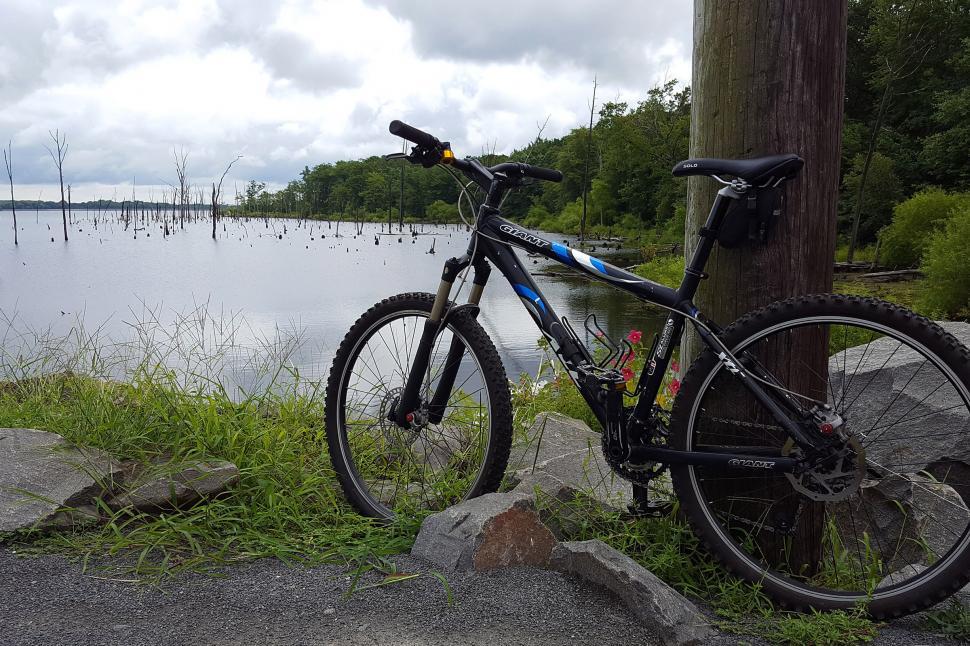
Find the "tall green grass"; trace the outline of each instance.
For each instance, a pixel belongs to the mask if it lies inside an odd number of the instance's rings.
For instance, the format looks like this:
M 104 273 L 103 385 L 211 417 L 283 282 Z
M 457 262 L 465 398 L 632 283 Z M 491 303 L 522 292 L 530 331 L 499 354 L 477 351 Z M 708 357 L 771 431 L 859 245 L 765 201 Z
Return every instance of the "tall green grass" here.
M 409 549 L 418 521 L 384 525 L 359 516 L 342 499 L 326 448 L 321 384 L 302 379 L 289 360 L 299 343 L 289 339 L 263 344 L 242 361 L 251 382 L 247 387 L 216 371 L 233 353 L 239 361 L 238 325 L 215 330 L 209 314 L 199 311 L 162 326 L 142 321 L 133 338 L 119 344 L 79 326 L 63 337 L 36 331 L 12 333 L 9 325 L 0 367 L 0 426 L 36 428 L 55 432 L 76 443 L 102 448 L 118 458 L 145 464 L 212 458 L 230 460 L 240 468 L 240 481 L 224 497 L 158 516 L 104 509 L 109 522 L 95 530 L 42 537 L 33 547 L 82 554 L 86 559 L 122 555 L 121 562 L 141 577 L 157 579 L 181 570 L 264 556 L 311 562 L 357 563 Z

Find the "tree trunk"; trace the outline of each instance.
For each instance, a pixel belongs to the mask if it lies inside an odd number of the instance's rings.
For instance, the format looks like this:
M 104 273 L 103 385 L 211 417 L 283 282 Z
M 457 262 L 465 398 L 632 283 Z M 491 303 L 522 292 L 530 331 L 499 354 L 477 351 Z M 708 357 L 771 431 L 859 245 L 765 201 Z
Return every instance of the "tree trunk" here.
M 832 290 L 845 70 L 847 0 L 695 0 L 691 141 L 691 157 L 739 158 L 780 153 L 798 153 L 806 162 L 797 180 L 786 182 L 784 208 L 766 243 L 730 250 L 717 247 L 706 268 L 711 278 L 703 282 L 695 301 L 703 313 L 725 326 L 743 313 L 784 297 Z M 719 185 L 707 177 L 690 178 L 685 254 L 690 257 Z M 803 513 L 795 540 L 795 559 L 811 566 L 820 542 L 822 511 L 817 504 Z M 819 388 L 818 379 L 807 372 L 770 364 L 769 368 L 796 390 L 811 392 Z M 805 339 L 802 347 L 794 350 L 819 374 L 827 375 L 827 351 L 817 340 Z M 682 355 L 684 366 L 698 351 L 698 340 L 686 334 Z M 728 491 L 733 484 L 725 479 L 724 487 Z
M 64 241 L 68 241 L 68 236 L 67 219 L 65 197 L 63 179 L 63 173 L 61 167 L 58 167 L 59 173 L 61 201 L 62 217 Z

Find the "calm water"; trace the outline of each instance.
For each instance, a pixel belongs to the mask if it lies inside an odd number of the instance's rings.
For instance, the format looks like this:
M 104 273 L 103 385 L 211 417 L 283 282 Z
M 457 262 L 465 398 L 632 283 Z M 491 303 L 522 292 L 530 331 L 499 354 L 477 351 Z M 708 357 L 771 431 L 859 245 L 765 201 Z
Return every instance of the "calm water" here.
M 95 213 L 75 212 L 68 244 L 62 240 L 60 212 L 18 211 L 20 245 L 13 246 L 10 211 L 0 211 L 0 310 L 6 320 L 0 323 L 0 338 L 10 351 L 16 337 L 12 330 L 51 328 L 55 334 L 65 334 L 81 320 L 88 330 L 100 327 L 102 335 L 116 340 L 131 339 L 149 322 L 184 335 L 176 325 L 183 315 L 204 307 L 215 320 L 225 323 L 220 333 L 232 330 L 233 353 L 228 363 L 240 374 L 252 369 L 252 355 L 237 354 L 238 349 L 298 337 L 291 359 L 304 377 L 325 378 L 334 352 L 345 332 L 363 311 L 386 296 L 407 291 L 435 291 L 445 259 L 464 252 L 468 233 L 452 227 L 426 227 L 416 239 L 408 233 L 374 237 L 387 229 L 378 224 L 364 224 L 363 234 L 356 237 L 353 223 L 333 224 L 287 220 L 225 219 L 219 222 L 216 241 L 211 240 L 211 223 L 193 222 L 165 237 L 161 223 L 150 222 L 137 232 L 120 224 L 114 214 L 100 217 L 95 228 Z M 594 311 L 610 335 L 622 335 L 632 328 L 654 331 L 662 314 L 606 286 L 568 275 L 536 277 L 549 301 L 581 331 L 584 317 Z M 540 358 L 535 346 L 540 333 L 502 275 L 494 271 L 482 302 L 481 322 L 501 352 L 509 376 L 535 371 Z M 542 259 L 530 259 L 519 253 L 534 272 L 546 272 L 554 264 Z M 610 251 L 597 254 L 610 259 Z M 433 242 L 436 254 L 428 254 Z

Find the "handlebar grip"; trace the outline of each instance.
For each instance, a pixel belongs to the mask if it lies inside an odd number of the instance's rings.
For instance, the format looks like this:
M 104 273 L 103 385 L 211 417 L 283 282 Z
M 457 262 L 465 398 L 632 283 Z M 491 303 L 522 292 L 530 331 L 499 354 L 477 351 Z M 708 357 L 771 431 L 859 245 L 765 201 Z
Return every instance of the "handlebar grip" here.
M 427 148 L 435 148 L 441 146 L 441 142 L 433 136 L 412 126 L 406 124 L 399 120 L 393 120 L 389 125 L 389 132 L 393 135 L 401 137 L 420 146 Z
M 563 174 L 557 170 L 533 166 L 524 164 L 523 174 L 530 177 L 547 181 L 556 182 L 561 182 L 563 178 Z

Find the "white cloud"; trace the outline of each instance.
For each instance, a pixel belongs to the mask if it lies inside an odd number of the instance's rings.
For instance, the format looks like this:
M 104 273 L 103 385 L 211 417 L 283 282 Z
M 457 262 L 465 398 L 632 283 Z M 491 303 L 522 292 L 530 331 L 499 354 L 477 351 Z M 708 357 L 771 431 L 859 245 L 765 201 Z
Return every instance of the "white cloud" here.
M 600 79 L 599 97 L 635 101 L 651 86 L 669 77 L 685 81 L 690 68 L 690 3 L 633 3 L 611 0 L 558 3 L 494 0 L 483 8 L 465 4 L 383 0 L 288 0 L 278 4 L 243 0 L 122 1 L 60 0 L 46 4 L 28 0 L 3 0 L 0 23 L 18 25 L 0 45 L 0 139 L 13 138 L 19 184 L 51 184 L 56 176 L 43 145 L 53 127 L 67 133 L 71 147 L 65 169 L 76 199 L 107 196 L 105 187 L 132 183 L 160 185 L 174 181 L 172 147 L 188 149 L 190 180 L 204 182 L 217 175 L 238 152 L 245 156 L 233 169 L 229 182 L 257 177 L 274 185 L 295 177 L 304 165 L 388 152 L 400 146 L 385 130 L 390 119 L 401 118 L 453 142 L 456 152 L 475 154 L 495 142 L 501 152 L 526 143 L 548 115 L 547 136 L 558 136 L 583 121 L 594 74 Z

